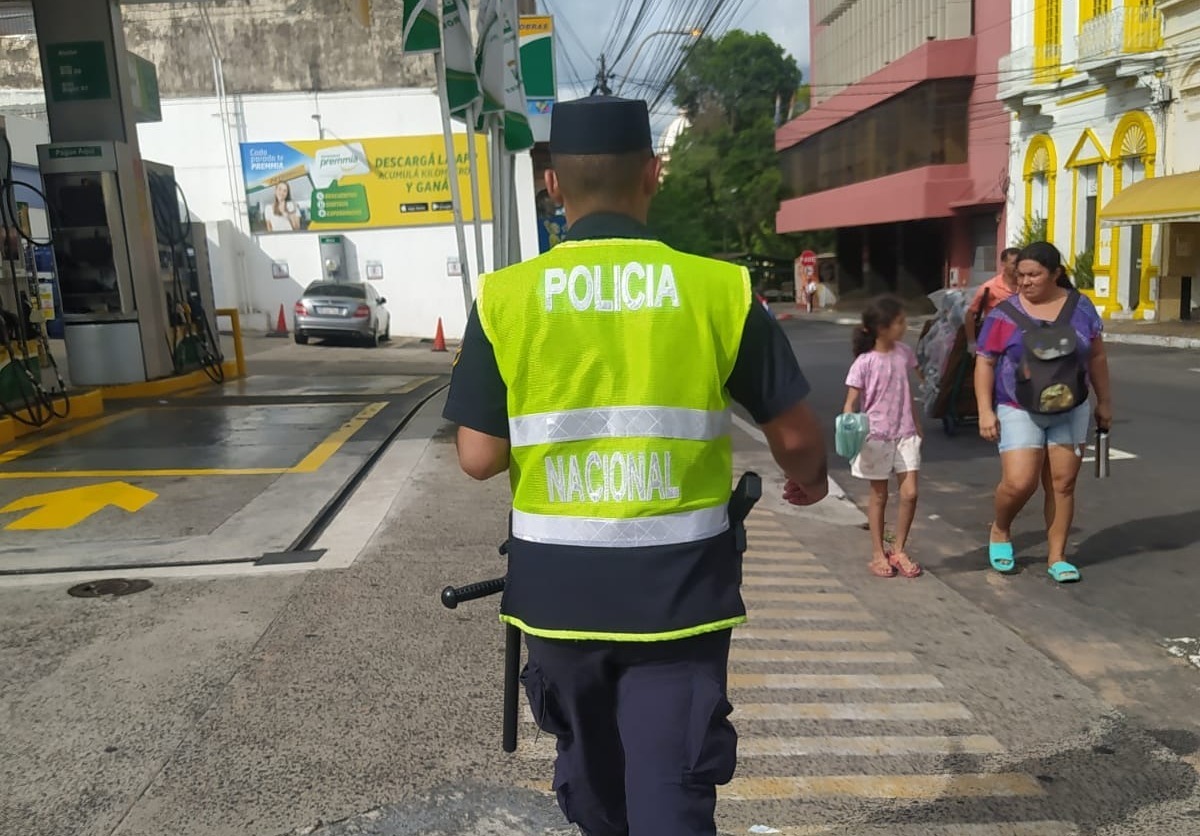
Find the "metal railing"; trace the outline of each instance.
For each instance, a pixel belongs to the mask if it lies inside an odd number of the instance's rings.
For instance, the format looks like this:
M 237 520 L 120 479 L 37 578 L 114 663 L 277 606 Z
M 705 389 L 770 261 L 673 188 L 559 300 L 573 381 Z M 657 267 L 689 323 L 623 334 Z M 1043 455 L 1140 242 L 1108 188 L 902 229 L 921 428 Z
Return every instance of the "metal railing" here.
M 1084 23 L 1078 41 L 1078 53 L 1081 61 L 1094 61 L 1117 57 L 1123 54 L 1135 54 L 1157 51 L 1163 47 L 1163 24 L 1161 12 L 1156 6 L 1121 6 Z

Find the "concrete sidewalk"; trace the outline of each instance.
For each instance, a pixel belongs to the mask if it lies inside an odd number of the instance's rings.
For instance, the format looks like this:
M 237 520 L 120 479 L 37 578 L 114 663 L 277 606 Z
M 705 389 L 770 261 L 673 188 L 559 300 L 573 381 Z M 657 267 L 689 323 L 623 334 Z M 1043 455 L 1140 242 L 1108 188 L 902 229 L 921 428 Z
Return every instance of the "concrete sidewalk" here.
M 1123 344 L 1194 350 L 1200 349 L 1200 322 L 1151 322 L 1109 319 L 1105 321 L 1105 341 L 1114 344 Z M 771 303 L 771 310 L 780 321 L 805 321 L 849 327 L 860 325 L 860 312 L 849 310 L 820 310 L 810 313 L 789 303 Z M 927 315 L 909 315 L 910 330 L 918 330 L 932 317 Z
M 342 570 L 270 577 L 165 579 L 143 594 L 107 599 L 71 599 L 59 583 L 0 592 L 0 696 L 7 710 L 0 759 L 0 832 L 36 836 L 238 836 L 388 834 L 525 836 L 569 833 L 546 791 L 550 777 L 548 741 L 525 722 L 518 756 L 499 752 L 502 640 L 494 598 L 446 611 L 436 599 L 441 587 L 503 574 L 496 546 L 506 533 L 507 482 L 473 483 L 458 472 L 450 430 L 437 419 L 440 397 L 418 419 L 425 436 L 410 439 L 411 476 L 391 486 L 386 458 L 346 507 L 343 524 L 352 527 L 358 502 L 392 502 L 365 551 Z M 766 497 L 753 514 L 745 577 L 751 624 L 737 633 L 731 667 L 735 716 L 743 741 L 738 778 L 721 793 L 720 820 L 727 834 L 765 825 L 785 834 L 986 836 L 1200 834 L 1198 774 L 1176 753 L 1144 734 L 1023 640 L 934 578 L 877 580 L 863 570 L 866 536 L 843 501 L 801 511 L 781 502 L 781 480 L 759 438 L 737 430 L 737 467 L 763 473 Z

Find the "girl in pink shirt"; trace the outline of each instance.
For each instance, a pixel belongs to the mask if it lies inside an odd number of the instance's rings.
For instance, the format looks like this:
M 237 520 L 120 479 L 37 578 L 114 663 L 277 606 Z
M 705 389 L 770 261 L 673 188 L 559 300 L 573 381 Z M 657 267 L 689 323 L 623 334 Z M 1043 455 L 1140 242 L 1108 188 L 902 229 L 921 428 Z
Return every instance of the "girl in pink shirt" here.
M 850 463 L 853 476 L 870 481 L 871 489 L 868 516 L 873 549 L 869 570 L 880 577 L 894 577 L 898 572 L 909 579 L 921 575 L 921 567 L 907 555 L 905 549 L 915 515 L 923 433 L 910 383 L 910 375 L 918 366 L 915 354 L 903 341 L 907 328 L 907 319 L 899 298 L 885 296 L 872 301 L 862 315 L 862 324 L 856 328 L 853 339 L 855 359 L 846 379 L 848 390 L 844 413 L 865 412 L 869 423 L 869 434 L 860 452 Z M 890 548 L 884 543 L 884 526 L 892 473 L 897 476 L 899 495 L 899 517 L 894 545 Z

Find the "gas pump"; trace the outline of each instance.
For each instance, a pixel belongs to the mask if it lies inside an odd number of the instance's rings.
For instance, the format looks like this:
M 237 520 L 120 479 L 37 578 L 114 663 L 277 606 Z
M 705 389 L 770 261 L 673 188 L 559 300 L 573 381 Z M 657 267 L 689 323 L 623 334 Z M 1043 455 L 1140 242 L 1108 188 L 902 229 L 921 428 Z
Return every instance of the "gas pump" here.
M 175 179 L 173 167 L 145 160 L 157 245 L 159 278 L 170 327 L 167 335 L 176 374 L 200 367 L 216 383 L 224 381 L 223 358 L 215 327 L 215 304 L 204 224 L 192 220 L 185 195 Z
M 55 417 L 64 418 L 69 414 L 70 402 L 47 338 L 42 308 L 35 249 L 47 246 L 51 242 L 35 240 L 27 217 L 20 212 L 16 195 L 18 188 L 45 198 L 36 184 L 14 180 L 12 149 L 0 117 L 0 413 L 29 426 L 43 426 Z
M 44 185 L 58 271 L 64 335 L 73 385 L 107 385 L 140 382 L 168 376 L 175 371 L 168 340 L 163 339 L 169 328 L 153 242 L 145 239 L 153 233 L 144 169 L 128 145 L 117 140 L 76 143 L 55 143 L 37 147 Z

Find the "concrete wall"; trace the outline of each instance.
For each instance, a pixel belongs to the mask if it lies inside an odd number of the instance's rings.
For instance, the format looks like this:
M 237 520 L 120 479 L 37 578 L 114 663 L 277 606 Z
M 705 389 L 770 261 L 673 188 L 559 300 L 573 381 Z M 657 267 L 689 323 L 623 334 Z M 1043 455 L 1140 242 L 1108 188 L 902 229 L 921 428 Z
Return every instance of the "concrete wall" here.
M 843 89 L 882 69 L 930 40 L 949 40 L 971 36 L 972 4 L 976 0 L 817 0 L 812 7 L 812 21 L 821 28 L 813 28 L 811 62 L 823 80 L 820 86 L 814 86 L 812 94 L 814 104 L 827 99 Z M 988 0 L 993 6 L 1006 6 L 1007 2 Z
M 259 322 L 274 321 L 281 303 L 289 314 L 304 285 L 322 277 L 317 231 L 250 236 L 244 214 L 244 189 L 239 168 L 229 167 L 216 99 L 208 97 L 163 101 L 163 122 L 138 126 L 143 158 L 173 166 L 194 218 L 206 223 L 217 303 L 259 312 Z M 441 134 L 438 99 L 428 90 L 393 89 L 323 94 L 298 93 L 231 96 L 234 124 L 229 132 L 232 142 L 281 141 L 318 138 L 312 114 L 320 111 L 326 136 L 346 138 Z M 438 317 L 443 317 L 448 338 L 461 335 L 466 319 L 460 277 L 447 275 L 447 259 L 459 254 L 453 226 L 344 231 L 350 277 L 365 277 L 365 261 L 381 261 L 385 278 L 374 285 L 389 301 L 395 335 L 432 337 Z M 532 167 L 528 155 L 518 155 L 517 186 L 523 256 L 537 254 Z M 271 266 L 274 260 L 286 261 L 293 279 L 273 280 Z M 486 259 L 491 266 L 490 224 L 485 237 Z M 473 235 L 468 228 L 468 251 L 474 255 Z M 469 261 L 473 278 L 479 272 L 473 256 Z
M 356 24 L 340 0 L 218 0 L 204 3 L 223 61 L 227 93 L 352 90 L 434 85 L 433 61 L 428 57 L 401 55 L 400 3 L 377 3 L 370 31 Z M 200 3 L 140 3 L 121 7 L 128 49 L 156 64 L 162 98 L 210 95 L 214 89 L 212 54 Z M 42 89 L 36 42 L 30 38 L 0 38 L 0 65 L 6 68 L 0 86 L 9 90 Z
M 1170 82 L 1176 98 L 1168 114 L 1168 131 L 1166 165 L 1168 173 L 1180 173 L 1200 170 L 1200 0 L 1164 0 L 1160 4 L 1164 18 L 1164 33 L 1170 71 Z

